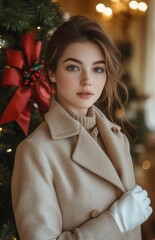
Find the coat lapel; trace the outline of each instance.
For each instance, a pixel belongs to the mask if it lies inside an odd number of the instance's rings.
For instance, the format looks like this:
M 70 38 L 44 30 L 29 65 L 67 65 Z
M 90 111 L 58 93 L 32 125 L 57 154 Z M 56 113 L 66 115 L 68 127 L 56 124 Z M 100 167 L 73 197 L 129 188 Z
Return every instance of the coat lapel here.
M 104 179 L 108 181 L 116 186 L 122 191 L 124 192 L 124 188 L 116 171 L 113 165 L 110 160 L 101 148 L 96 142 L 85 130 L 81 125 L 81 127 L 77 144 L 75 148 L 74 152 L 72 156 L 73 160 L 80 165 L 85 168 Z
M 101 135 L 101 137 L 106 147 L 107 154 L 118 174 L 120 179 L 123 184 L 124 187 L 127 191 L 131 186 L 130 187 L 131 176 L 131 169 L 133 168 L 132 163 L 131 155 L 130 154 L 130 150 L 125 136 L 120 132 L 120 127 L 114 124 L 107 120 L 103 114 L 98 110 L 96 112 L 97 123 L 99 131 Z M 125 144 L 125 140 L 126 142 L 127 144 Z
M 124 157 L 122 154 L 122 145 L 123 143 L 119 137 L 120 132 L 120 128 L 119 126 L 117 127 L 106 119 L 97 112 L 96 111 L 97 125 L 98 129 L 100 133 L 102 140 L 103 141 L 109 158 L 117 170 L 117 171 L 120 176 L 120 164 L 122 161 L 122 155 L 124 159 Z M 118 132 L 113 132 L 113 129 L 117 129 Z

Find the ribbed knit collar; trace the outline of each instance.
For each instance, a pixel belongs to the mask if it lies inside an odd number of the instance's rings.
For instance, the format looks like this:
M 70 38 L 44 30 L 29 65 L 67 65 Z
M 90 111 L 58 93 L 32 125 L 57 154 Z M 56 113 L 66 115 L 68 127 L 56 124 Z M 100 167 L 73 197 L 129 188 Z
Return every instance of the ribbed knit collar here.
M 96 118 L 94 108 L 93 106 L 88 109 L 88 111 L 87 116 L 81 116 L 77 115 L 68 108 L 60 99 L 56 99 L 63 108 L 75 119 L 80 122 L 83 127 L 87 130 L 89 130 L 93 129 L 96 125 Z

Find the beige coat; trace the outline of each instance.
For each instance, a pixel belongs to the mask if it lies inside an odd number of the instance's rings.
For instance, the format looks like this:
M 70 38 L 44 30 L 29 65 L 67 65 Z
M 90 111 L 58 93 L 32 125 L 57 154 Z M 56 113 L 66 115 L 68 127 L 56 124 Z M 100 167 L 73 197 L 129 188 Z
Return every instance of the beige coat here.
M 95 107 L 98 128 L 107 150 L 109 158 L 91 136 L 87 132 L 79 122 L 71 117 L 56 101 L 53 101 L 50 110 L 45 116 L 45 121 L 25 140 L 19 145 L 16 154 L 12 183 L 12 191 L 13 207 L 17 226 L 21 240 L 54 240 L 54 239 L 67 240 L 140 240 L 141 236 L 139 227 L 130 232 L 125 235 L 122 235 L 117 225 L 108 211 L 109 207 L 127 191 L 135 186 L 134 176 L 132 162 L 129 150 L 129 145 L 125 136 L 120 132 L 120 128 L 107 120 L 103 114 Z

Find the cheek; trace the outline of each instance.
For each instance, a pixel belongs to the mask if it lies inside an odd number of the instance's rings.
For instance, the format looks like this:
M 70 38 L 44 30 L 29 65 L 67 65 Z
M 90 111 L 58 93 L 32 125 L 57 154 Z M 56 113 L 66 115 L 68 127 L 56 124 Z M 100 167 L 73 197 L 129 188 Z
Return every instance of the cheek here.
M 62 88 L 66 88 L 64 89 L 68 88 L 73 87 L 78 83 L 79 78 L 80 77 L 76 75 L 78 74 L 67 72 L 67 71 L 63 69 L 62 71 L 62 69 L 58 71 L 57 72 L 55 76 L 56 80 L 56 85 Z
M 63 74 L 59 74 L 58 76 L 57 74 L 56 80 L 56 84 L 58 89 L 62 91 L 63 91 L 70 88 L 72 85 L 72 79 L 70 79 L 67 75 Z
M 102 87 L 103 89 L 105 85 L 107 80 L 107 75 L 105 74 L 103 79 L 102 82 Z
M 103 82 L 103 85 L 102 85 L 104 89 L 106 82 L 106 78 Z
M 101 80 L 97 82 L 96 87 L 97 89 L 98 87 L 98 90 L 102 91 L 106 83 L 106 77 L 101 79 L 99 79 Z

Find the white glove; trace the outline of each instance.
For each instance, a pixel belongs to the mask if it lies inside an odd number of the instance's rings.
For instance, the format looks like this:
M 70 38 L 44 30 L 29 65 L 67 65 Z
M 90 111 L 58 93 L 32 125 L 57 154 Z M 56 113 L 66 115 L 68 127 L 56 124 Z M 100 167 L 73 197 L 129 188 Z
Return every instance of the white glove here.
M 110 209 L 111 214 L 115 220 L 119 228 L 122 233 L 125 233 L 133 229 L 139 225 L 146 221 L 151 214 L 152 212 L 152 208 L 148 205 L 150 205 L 150 199 L 146 196 L 148 196 L 146 190 L 144 190 L 138 185 L 135 187 L 130 191 L 124 194 L 119 200 L 114 203 Z

